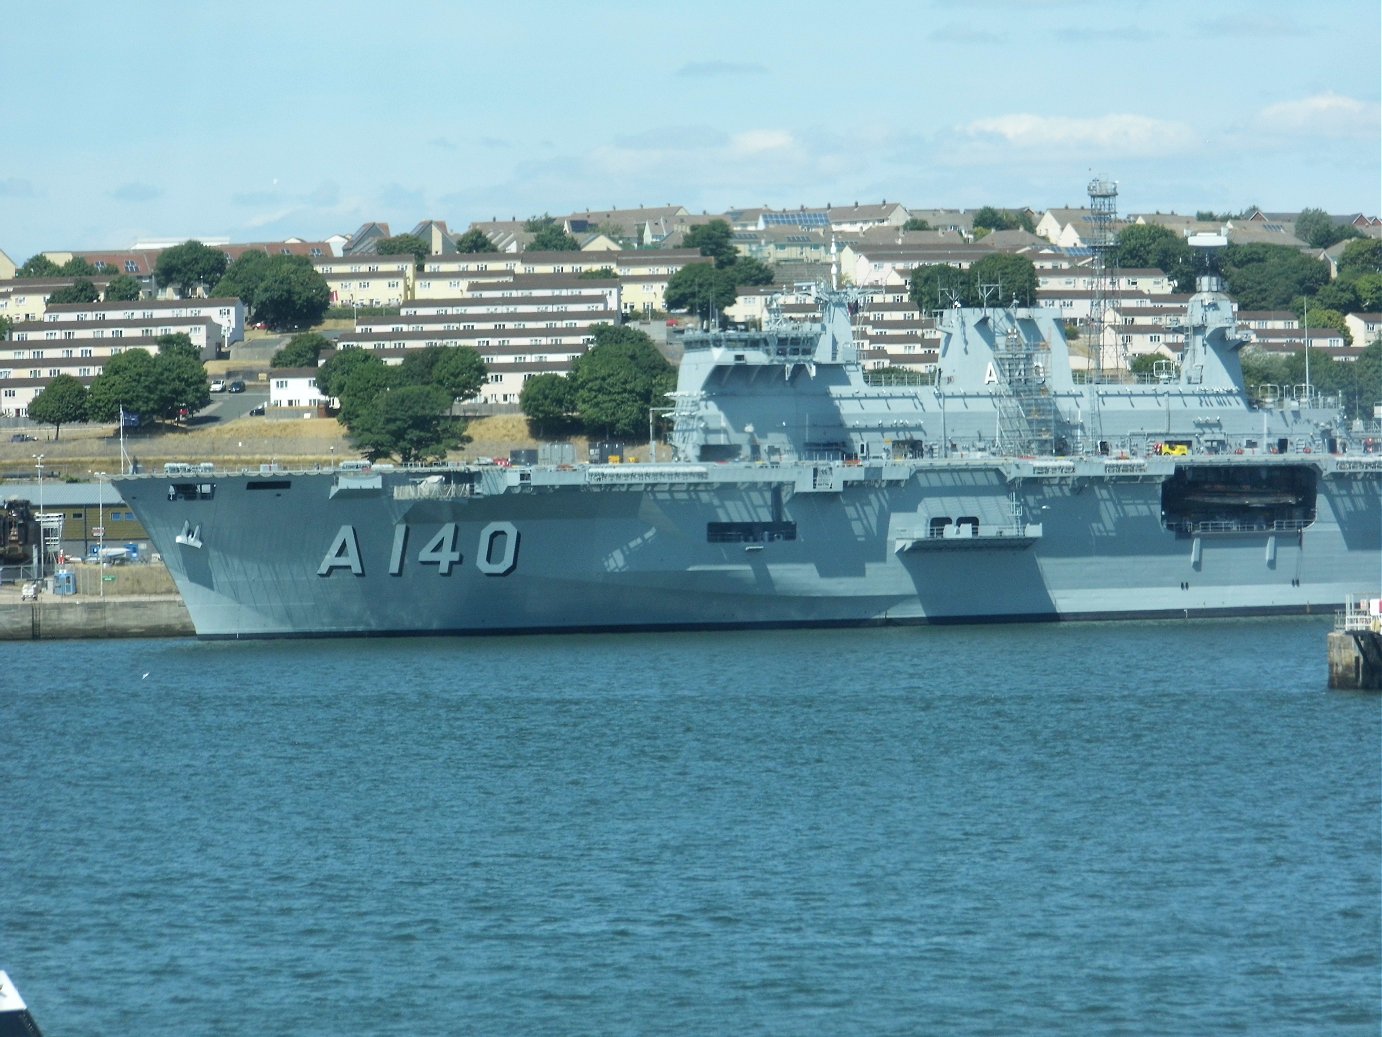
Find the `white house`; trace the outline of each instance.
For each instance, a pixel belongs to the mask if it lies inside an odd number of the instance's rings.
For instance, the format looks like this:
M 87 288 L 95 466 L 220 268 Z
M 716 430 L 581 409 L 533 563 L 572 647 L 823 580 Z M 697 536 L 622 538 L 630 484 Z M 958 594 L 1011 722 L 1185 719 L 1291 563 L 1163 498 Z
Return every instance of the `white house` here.
M 327 402 L 326 398 L 318 391 L 316 383 L 317 367 L 303 368 L 275 368 L 270 371 L 270 382 L 269 407 L 277 409 L 315 410 Z

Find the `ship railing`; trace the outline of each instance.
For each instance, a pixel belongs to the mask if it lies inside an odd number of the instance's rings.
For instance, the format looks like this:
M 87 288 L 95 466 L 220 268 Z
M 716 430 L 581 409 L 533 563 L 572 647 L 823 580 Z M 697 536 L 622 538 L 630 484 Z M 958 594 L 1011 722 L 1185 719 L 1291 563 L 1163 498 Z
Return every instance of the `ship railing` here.
M 585 481 L 590 484 L 681 483 L 705 482 L 709 479 L 708 467 L 697 465 L 674 465 L 645 463 L 641 464 L 591 465 L 583 467 Z
M 1270 522 L 1263 521 L 1215 520 L 1196 521 L 1184 520 L 1178 523 L 1165 523 L 1164 528 L 1170 532 L 1181 532 L 1189 534 L 1299 532 L 1311 526 L 1314 520 L 1300 519 L 1280 519 Z

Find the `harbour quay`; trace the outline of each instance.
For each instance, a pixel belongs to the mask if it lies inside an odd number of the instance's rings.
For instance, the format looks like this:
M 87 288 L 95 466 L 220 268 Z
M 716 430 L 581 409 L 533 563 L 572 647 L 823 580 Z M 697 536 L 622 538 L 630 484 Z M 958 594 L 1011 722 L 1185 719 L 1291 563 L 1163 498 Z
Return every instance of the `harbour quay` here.
M 173 637 L 193 636 L 194 629 L 186 609 L 178 596 L 172 595 L 86 599 L 58 596 L 42 596 L 39 600 L 22 601 L 17 593 L 0 593 L 0 641 L 62 639 Z
M 1349 599 L 1344 610 L 1336 615 L 1336 629 L 1328 635 L 1329 686 L 1334 689 L 1349 690 L 1382 690 L 1382 597 L 1355 602 Z
M 100 564 L 94 561 L 70 561 L 36 580 L 26 571 L 16 580 L 16 567 L 6 566 L 0 589 L 0 640 L 76 639 L 191 636 L 194 632 L 190 617 L 162 562 Z

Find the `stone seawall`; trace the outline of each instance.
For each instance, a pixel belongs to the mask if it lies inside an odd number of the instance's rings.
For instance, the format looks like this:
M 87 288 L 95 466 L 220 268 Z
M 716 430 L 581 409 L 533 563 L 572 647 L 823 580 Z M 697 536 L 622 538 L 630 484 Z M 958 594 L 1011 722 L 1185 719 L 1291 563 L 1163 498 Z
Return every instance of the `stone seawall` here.
M 37 602 L 19 602 L 12 600 L 0 602 L 0 640 L 175 637 L 194 636 L 194 628 L 184 605 L 177 595 L 142 597 L 116 597 L 92 600 L 56 600 L 46 597 Z

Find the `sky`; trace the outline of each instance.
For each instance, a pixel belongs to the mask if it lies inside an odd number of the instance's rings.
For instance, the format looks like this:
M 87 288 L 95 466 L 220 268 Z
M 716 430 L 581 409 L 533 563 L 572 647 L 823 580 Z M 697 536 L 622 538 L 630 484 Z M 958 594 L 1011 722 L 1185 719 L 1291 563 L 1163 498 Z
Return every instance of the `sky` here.
M 473 221 L 674 203 L 699 212 L 898 201 L 911 208 L 1083 206 L 1092 176 L 1117 180 L 1119 213 L 1303 209 L 1382 214 L 1378 0 L 878 0 L 870 4 L 633 0 L 379 3 L 375 0 L 83 1 L 12 4 L 0 42 L 0 86 L 6 130 L 0 140 L 0 248 L 18 263 L 39 251 L 124 249 L 143 239 L 320 240 L 378 220 L 400 234 L 424 219 L 440 219 L 459 232 Z

